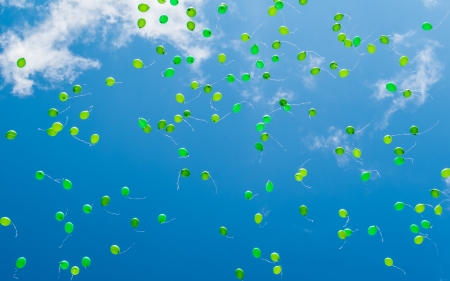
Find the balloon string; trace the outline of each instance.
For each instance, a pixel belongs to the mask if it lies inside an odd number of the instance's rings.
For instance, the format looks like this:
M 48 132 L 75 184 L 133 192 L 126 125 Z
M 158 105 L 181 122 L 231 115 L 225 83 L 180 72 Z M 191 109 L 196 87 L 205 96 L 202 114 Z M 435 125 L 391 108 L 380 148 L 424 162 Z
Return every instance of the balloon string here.
M 65 127 L 68 121 L 68 116 L 66 116 L 66 121 L 64 125 L 62 126 Z
M 410 150 L 416 146 L 416 141 L 415 144 L 407 150 L 404 154 L 407 154 Z
M 246 101 L 242 101 L 239 103 L 245 103 L 249 104 L 252 108 L 253 109 L 254 109 L 253 105 L 250 103 Z
M 402 269 L 394 265 L 391 265 L 394 267 L 400 270 L 405 274 L 407 273 Z
M 263 153 L 261 150 L 261 156 L 259 162 L 260 164 L 262 160 Z
M 399 53 L 390 45 L 388 45 L 397 55 L 401 56 L 403 55 Z
M 306 215 L 305 218 L 305 219 L 311 222 L 315 222 L 311 219 L 309 219 Z
M 358 64 L 361 58 L 359 58 L 357 62 L 353 68 L 349 70 L 350 72 L 354 70 Z
M 347 220 L 344 226 L 342 227 L 346 227 L 349 222 L 350 218 L 351 217 L 347 216 Z
M 399 134 L 391 135 L 392 137 L 397 136 L 408 136 L 411 134 L 404 133 L 403 134 Z
M 372 36 L 375 31 L 374 30 L 371 34 L 361 41 L 361 44 L 366 40 Z
M 173 141 L 176 146 L 177 144 L 177 142 L 170 136 L 164 133 L 162 133 L 159 129 L 158 132 L 159 132 L 170 139 L 171 140 Z
M 66 210 L 65 216 L 67 216 L 68 212 L 68 207 Z
M 92 146 L 92 144 L 80 139 L 73 135 L 71 136 L 73 137 L 77 140 L 90 146 Z
M 269 113 L 268 115 L 272 113 L 281 109 L 282 108 L 277 108 L 279 109 L 276 109 L 270 112 Z
M 58 280 L 60 276 L 60 271 L 61 269 L 60 264 L 62 263 L 59 263 L 58 270 Z
M 280 10 L 282 17 L 283 17 L 284 25 L 286 25 L 286 19 L 285 21 L 284 13 Z
M 82 97 L 87 95 L 91 95 L 91 93 L 89 93 L 85 94 L 76 96 L 70 97 L 67 99 L 76 98 Z
M 140 198 L 134 198 L 126 197 L 127 199 L 134 200 L 142 200 L 146 199 L 146 197 Z
M 359 161 L 350 154 L 347 152 L 344 153 L 348 155 L 352 158 L 350 159 L 352 159 L 356 162 L 362 165 L 363 167 L 363 165 L 362 161 Z
M 296 104 L 289 104 L 292 106 L 297 106 L 307 104 L 311 104 L 311 102 L 302 102 L 304 103 Z
M 261 226 L 262 225 L 257 225 L 261 228 L 264 228 L 265 226 L 268 222 L 265 222 L 265 224 Z
M 16 277 L 17 269 L 16 267 L 13 277 L 14 279 L 18 279 L 20 278 Z
M 58 247 L 61 248 L 62 248 L 62 247 L 64 243 L 69 237 L 70 236 L 72 235 L 70 234 L 68 234 L 66 238 L 62 241 L 62 244 Z
M 269 79 L 267 80 L 278 82 L 283 82 L 284 81 L 289 77 L 282 79 Z
M 355 132 L 354 134 L 356 134 L 362 131 L 370 125 L 373 121 L 374 120 L 371 121 L 365 126 L 361 129 Z
M 340 248 L 338 249 L 341 250 L 343 248 L 346 243 L 347 240 L 344 240 L 344 242 Z
M 211 85 L 211 86 L 216 84 L 221 81 L 227 78 L 228 77 L 225 77 L 221 79 L 212 84 Z
M 183 120 L 192 130 L 194 133 L 194 129 L 190 124 L 190 123 L 183 119 Z
M 92 111 L 94 106 L 92 104 L 90 107 L 89 105 L 88 112 L 91 112 Z
M 189 101 L 185 102 L 185 104 L 187 104 L 192 101 L 198 98 L 198 96 L 199 98 L 201 94 L 201 90 L 198 95 L 194 98 Z
M 120 211 L 119 213 L 116 213 L 110 212 L 103 208 L 104 211 L 110 214 L 118 216 L 120 215 Z
M 276 262 L 273 262 L 266 259 L 260 259 L 269 263 L 273 263 L 272 264 Z
M 202 121 L 208 123 L 206 120 L 197 118 L 190 116 L 190 118 L 191 118 L 198 121 Z
M 368 172 L 376 172 L 377 173 L 380 178 L 381 176 L 377 170 L 371 170 Z
M 265 47 L 269 47 L 263 42 L 255 42 L 255 44 L 259 44 L 257 43 L 264 45 Z
M 277 142 L 279 146 L 281 146 L 286 152 L 286 150 L 276 139 L 269 135 L 270 139 L 271 138 L 276 142 Z
M 221 19 L 216 15 L 217 20 L 216 23 L 216 29 L 218 29 L 218 25 L 217 25 L 219 20 Z
M 304 51 L 307 53 L 313 53 L 320 57 L 320 58 L 324 59 L 326 59 L 317 53 L 313 51 Z
M 432 29 L 434 29 L 438 28 L 449 14 L 450 13 L 450 9 L 445 16 L 437 26 Z
M 235 237 L 233 236 L 229 237 L 231 236 L 225 236 L 226 238 L 233 239 Z
M 443 203 L 447 201 L 450 201 L 450 199 L 446 199 L 442 201 L 437 205 L 441 205 L 439 204 Z
M 166 224 L 176 219 L 177 218 L 172 218 L 172 219 L 161 224 Z
M 145 231 L 138 231 L 136 228 L 135 230 L 136 232 L 141 233 L 145 233 Z
M 150 65 L 146 66 L 144 66 L 144 69 L 149 67 L 153 65 L 155 62 L 154 60 Z
M 214 184 L 216 191 L 216 195 L 217 193 L 217 187 L 215 182 L 212 176 L 210 174 L 210 177 L 212 180 Z
M 413 158 L 403 158 L 406 160 L 411 160 L 413 164 Z
M 215 111 L 219 111 L 214 107 L 213 108 L 212 101 L 213 100 L 210 100 L 210 104 L 211 108 L 215 110 Z
M 357 48 L 352 49 L 360 56 L 366 55 L 364 54 L 366 53 L 359 54 L 361 53 L 357 53 L 359 52 L 355 49 Z
M 325 71 L 329 74 L 334 78 L 336 78 L 333 74 L 326 69 L 324 68 L 320 68 L 320 69 Z
M 75 275 L 72 275 L 70 281 L 72 281 L 72 280 L 74 276 Z
M 286 41 L 279 41 L 282 42 L 286 43 L 295 47 L 300 51 L 302 50 L 296 45 L 290 42 Z
M 377 225 L 376 227 L 378 230 L 380 234 L 382 241 L 383 243 L 384 241 L 384 240 L 380 229 Z
M 233 60 L 229 62 L 230 63 L 225 64 L 225 66 L 230 64 L 236 60 Z
M 429 236 L 425 236 L 423 237 L 429 240 L 434 244 L 436 248 L 437 254 L 438 256 L 438 247 L 435 242 L 428 237 Z
M 223 117 L 219 119 L 216 123 L 224 119 L 229 115 L 232 113 L 230 112 L 228 113 Z
M 177 183 L 177 190 L 179 190 L 179 183 L 181 172 L 179 172 Z
M 69 106 L 69 107 L 62 111 L 57 114 L 62 114 L 63 113 L 69 109 L 70 109 L 71 106 Z
M 265 20 L 264 22 L 260 24 L 250 36 L 253 36 L 256 31 L 265 23 L 267 22 Z
M 60 179 L 56 180 L 58 179 L 53 179 L 53 178 L 46 174 L 45 175 L 45 176 L 58 183 L 60 183 L 60 180 L 59 182 Z
M 18 232 L 16 227 L 14 223 L 11 222 L 11 224 L 12 224 L 14 228 L 16 233 L 15 237 L 19 236 L 18 235 Z
M 310 188 L 311 188 L 311 187 L 304 184 L 303 181 L 299 181 L 305 186 L 303 187 Z
M 435 127 L 439 124 L 439 120 L 438 119 L 437 123 L 425 131 L 421 133 L 417 134 L 419 135 L 423 134 L 429 131 Z
M 135 244 L 134 242 L 130 247 L 123 252 L 120 252 L 120 254 L 124 254 L 125 253 L 132 248 Z
M 312 159 L 309 159 L 307 160 L 301 165 L 299 169 L 301 169 L 307 162 L 311 160 Z
M 288 4 L 290 6 L 300 14 L 302 13 L 299 11 L 293 6 L 287 2 L 285 1 L 283 1 L 283 3 Z
M 348 39 L 352 33 L 359 25 L 358 23 L 347 36 Z M 351 20 L 351 19 L 350 18 L 350 20 Z
M 433 209 L 435 208 L 431 205 L 429 204 L 425 204 L 423 205 L 428 206 L 432 208 Z
M 250 200 L 259 195 L 257 194 L 253 195 L 251 198 L 247 199 Z

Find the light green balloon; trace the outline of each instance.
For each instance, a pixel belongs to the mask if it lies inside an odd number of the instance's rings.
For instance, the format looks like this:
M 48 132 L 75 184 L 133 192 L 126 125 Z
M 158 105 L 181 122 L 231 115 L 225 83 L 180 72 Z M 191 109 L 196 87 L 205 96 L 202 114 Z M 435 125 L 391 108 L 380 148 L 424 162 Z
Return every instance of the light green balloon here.
M 270 257 L 273 262 L 278 262 L 280 259 L 280 257 L 278 253 L 274 252 L 270 254 Z
M 107 206 L 110 202 L 110 197 L 108 196 L 103 196 L 100 201 L 101 206 L 103 207 Z
M 386 266 L 393 266 L 393 260 L 391 258 L 387 257 L 384 261 Z
M 263 218 L 262 214 L 258 213 L 256 215 L 255 213 L 254 219 L 255 223 L 259 225 L 263 220 Z

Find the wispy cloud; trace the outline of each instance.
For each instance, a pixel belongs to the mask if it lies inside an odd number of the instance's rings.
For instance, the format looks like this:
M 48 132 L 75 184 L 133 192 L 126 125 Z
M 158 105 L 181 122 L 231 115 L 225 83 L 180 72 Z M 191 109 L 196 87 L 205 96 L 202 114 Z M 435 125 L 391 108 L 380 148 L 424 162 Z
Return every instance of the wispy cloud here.
M 392 35 L 390 39 L 391 39 L 392 43 L 395 47 L 398 46 L 402 45 L 408 47 L 410 47 L 411 46 L 409 42 L 406 41 L 406 39 L 414 35 L 416 32 L 412 30 L 407 31 L 409 32 L 403 34 L 395 33 Z
M 322 63 L 326 60 L 325 59 L 321 57 L 316 55 L 312 55 L 308 54 L 309 59 L 308 59 L 306 64 L 303 67 L 303 71 L 307 73 L 306 74 L 302 76 L 302 81 L 305 87 L 311 90 L 315 89 L 316 87 L 316 81 L 315 77 L 310 74 L 310 70 L 314 67 L 321 67 Z
M 293 92 L 289 91 L 285 91 L 281 89 L 283 88 L 279 88 L 278 92 L 266 103 L 272 106 L 278 103 L 281 98 L 284 98 L 290 101 L 294 98 L 294 96 Z
M 437 0 L 422 0 L 422 1 L 426 8 L 432 8 L 436 7 L 439 3 L 439 1 Z
M 0 6 L 4 6 L 7 7 L 9 6 L 21 9 L 24 8 L 29 8 L 33 7 L 33 3 L 31 1 L 25 0 L 0 0 Z
M 241 92 L 241 94 L 244 98 L 249 99 L 250 99 L 254 102 L 259 102 L 263 96 L 263 94 L 261 88 L 257 86 L 251 86 L 251 90 L 245 90 Z
M 100 68 L 101 64 L 98 60 L 77 55 L 70 50 L 70 46 L 75 43 L 83 43 L 103 41 L 117 48 L 124 46 L 137 36 L 153 41 L 157 39 L 164 39 L 181 51 L 185 55 L 192 55 L 196 58 L 196 62 L 200 62 L 210 56 L 210 49 L 206 40 L 199 34 L 190 33 L 186 28 L 185 12 L 187 5 L 184 1 L 174 7 L 170 5 L 153 5 L 149 13 L 140 13 L 137 8 L 141 1 L 137 0 L 59 0 L 51 2 L 45 9 L 39 10 L 43 19 L 31 27 L 8 31 L 0 36 L 0 47 L 4 50 L 0 55 L 0 63 L 1 73 L 6 83 L 13 84 L 13 93 L 20 96 L 25 96 L 33 93 L 33 88 L 36 84 L 36 76 L 44 78 L 50 83 L 65 81 L 71 82 L 85 70 Z M 165 26 L 159 24 L 158 19 L 160 14 L 167 14 L 170 20 Z M 17 68 L 16 60 L 24 56 L 27 61 L 26 67 L 21 69 Z M 147 19 L 147 26 L 140 30 L 135 22 L 141 17 Z M 194 0 L 189 2 L 199 8 L 202 4 L 203 0 Z M 3 3 L 28 3 L 22 0 L 8 1 Z M 197 20 L 197 28 L 203 28 L 202 22 Z
M 386 127 L 392 114 L 401 109 L 405 108 L 407 104 L 413 104 L 418 107 L 424 103 L 428 96 L 428 91 L 441 77 L 441 73 L 443 66 L 436 58 L 434 50 L 438 45 L 437 42 L 429 41 L 426 47 L 417 53 L 417 54 L 413 60 L 415 65 L 414 72 L 402 72 L 390 81 L 396 83 L 398 91 L 402 91 L 408 89 L 412 90 L 413 96 L 407 99 L 400 94 L 396 94 L 388 92 L 385 87 L 388 80 L 378 80 L 374 86 L 376 89 L 373 96 L 376 100 L 381 100 L 387 98 L 397 97 L 393 99 L 391 105 L 385 113 L 383 119 L 379 125 L 380 129 Z

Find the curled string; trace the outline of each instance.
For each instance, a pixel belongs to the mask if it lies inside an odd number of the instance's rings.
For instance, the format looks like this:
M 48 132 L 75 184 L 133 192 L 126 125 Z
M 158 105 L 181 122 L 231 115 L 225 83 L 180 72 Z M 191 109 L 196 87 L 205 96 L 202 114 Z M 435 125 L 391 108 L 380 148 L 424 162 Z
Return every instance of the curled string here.
M 295 47 L 300 51 L 302 50 L 296 45 L 290 42 L 286 41 L 279 41 L 282 42 L 286 43 Z
M 346 243 L 347 240 L 344 240 L 344 242 L 340 248 L 338 249 L 341 250 L 343 248 Z
M 142 200 L 146 199 L 146 197 L 140 198 L 136 198 L 126 197 L 127 199 L 134 200 Z
M 184 123 L 185 121 L 186 123 L 192 130 L 194 133 L 194 129 L 189 123 L 188 121 L 187 123 L 187 121 L 183 119 Z
M 68 234 L 66 238 L 62 241 L 62 244 L 58 247 L 61 248 L 62 248 L 62 247 L 64 243 L 69 237 L 70 236 L 72 235 L 70 234 Z
M 349 70 L 350 72 L 354 70 L 358 64 L 361 58 L 359 58 L 357 62 L 353 68 Z
M 344 226 L 342 227 L 346 227 L 349 222 L 350 218 L 351 217 L 347 216 L 347 220 Z
M 263 42 L 255 42 L 255 44 L 259 44 L 257 43 L 264 45 L 265 47 L 269 47 Z
M 428 237 L 429 236 L 425 236 L 423 237 L 429 240 L 434 244 L 436 248 L 437 254 L 438 256 L 438 248 L 435 242 Z
M 217 123 L 222 120 L 226 118 L 227 116 L 231 114 L 231 112 L 228 113 L 223 117 L 219 119 L 216 123 Z
M 76 98 L 82 97 L 87 95 L 91 95 L 90 91 L 89 93 L 81 95 L 70 97 L 67 99 Z
M 16 233 L 15 237 L 19 236 L 18 235 L 18 232 L 16 226 L 15 227 L 14 223 L 11 222 L 11 224 L 12 224 L 14 228 Z
M 287 2 L 283 1 L 283 3 L 288 4 L 290 6 L 300 14 L 302 13 L 299 11 L 293 6 Z
M 225 236 L 226 238 L 233 239 L 235 237 L 233 236 L 229 237 L 231 236 Z
M 263 153 L 261 150 L 261 156 L 259 162 L 260 164 L 262 160 Z
M 115 213 L 108 211 L 107 210 L 103 208 L 104 211 L 110 214 L 118 216 L 120 215 L 120 211 L 119 213 Z
M 177 142 L 170 136 L 164 133 L 162 133 L 159 129 L 158 132 L 159 132 L 170 139 L 171 140 L 173 141 L 176 146 L 177 144 Z
M 268 115 L 272 113 L 281 109 L 282 108 L 277 108 L 279 109 L 276 109 L 270 112 Z
M 69 109 L 70 109 L 71 106 L 69 106 L 69 107 L 62 111 L 57 114 L 59 114 L 63 113 Z
M 236 60 L 233 60 L 228 63 L 223 65 L 225 65 L 226 66 L 230 64 Z
M 190 116 L 190 118 L 191 118 L 198 121 L 202 121 L 208 123 L 206 120 L 197 118 Z
M 362 165 L 363 167 L 363 162 L 361 161 L 359 161 L 350 154 L 347 152 L 344 153 L 348 155 L 354 160 L 354 161 Z
M 65 127 L 68 121 L 68 116 L 66 116 L 66 121 L 64 125 L 62 126 Z
M 89 107 L 88 112 L 91 112 L 92 111 L 94 106 L 92 105 L 90 106 Z
M 245 103 L 249 104 L 252 108 L 253 109 L 254 109 L 253 105 L 250 103 L 246 101 L 242 101 L 239 103 Z
M 210 100 L 210 104 L 211 108 L 215 110 L 215 111 L 219 111 L 214 107 L 213 108 L 212 101 L 213 100 Z
M 412 149 L 416 146 L 416 141 L 415 144 L 407 150 L 404 154 L 406 154 Z
M 251 35 L 252 37 L 256 31 L 265 23 L 267 22 L 265 21 L 259 25 Z
M 276 262 L 273 262 L 266 259 L 260 259 L 269 263 L 273 263 L 272 264 Z
M 376 227 L 378 230 L 380 234 L 382 241 L 383 243 L 384 241 L 384 240 L 380 229 L 377 225 Z
M 305 216 L 305 219 L 311 222 L 313 222 L 313 220 L 308 218 L 309 217 Z
M 156 62 L 154 60 L 150 65 L 146 66 L 143 67 L 146 68 L 147 68 L 151 66 Z
M 54 179 L 48 175 L 46 173 L 45 176 L 58 183 L 62 183 L 59 181 L 62 179 Z
M 199 98 L 201 94 L 201 90 L 198 95 L 194 98 L 189 101 L 185 102 L 185 104 L 187 104 L 192 101 L 198 98 L 198 96 Z
M 273 139 L 274 141 L 278 143 L 278 145 L 284 149 L 286 152 L 286 150 L 276 139 L 269 135 L 269 137 Z
M 123 252 L 120 252 L 120 254 L 124 254 L 125 253 L 132 248 L 135 244 L 134 242 L 130 247 Z
M 283 79 L 273 79 L 269 78 L 268 80 L 272 81 L 281 82 L 285 81 L 288 77 L 287 77 Z
M 268 222 L 265 222 L 264 225 L 260 226 L 262 225 L 257 225 L 261 228 L 264 228 L 265 226 Z
M 73 137 L 77 140 L 90 146 L 92 146 L 92 144 L 80 139 L 73 135 L 71 136 Z
M 138 231 L 136 228 L 135 230 L 136 232 L 141 233 L 145 233 L 145 231 Z
M 13 277 L 14 279 L 18 279 L 20 278 L 16 277 L 17 269 L 16 267 Z
M 181 172 L 179 172 L 177 183 L 177 190 L 179 190 L 179 183 Z
M 210 177 L 212 180 L 214 184 L 216 191 L 216 195 L 217 193 L 217 187 L 215 182 L 212 176 L 210 174 Z
M 336 78 L 333 74 L 326 69 L 324 68 L 320 68 L 320 69 L 325 71 L 329 74 L 334 78 Z
M 299 169 L 301 169 L 305 164 L 311 160 L 312 159 L 309 159 L 307 160 L 301 165 Z
M 303 181 L 299 181 L 305 186 L 303 187 L 310 188 L 311 188 L 311 187 L 304 184 Z
M 402 269 L 394 265 L 391 265 L 394 267 L 398 269 L 404 273 L 405 274 L 407 273 Z
M 450 9 L 445 16 L 438 25 L 434 28 L 432 29 L 434 29 L 438 28 L 449 14 L 450 13 Z
M 413 158 L 403 158 L 406 160 L 411 160 L 413 164 Z
M 370 125 L 373 121 L 374 120 L 371 121 L 365 126 L 361 129 L 355 132 L 355 134 L 361 132 L 362 131 L 369 126 L 370 126 Z
M 170 220 L 162 223 L 162 224 L 166 224 L 176 219 L 177 218 L 173 218 Z
M 326 59 L 320 55 L 316 52 L 312 51 L 304 51 L 307 53 L 313 53 L 319 57 L 323 59 Z

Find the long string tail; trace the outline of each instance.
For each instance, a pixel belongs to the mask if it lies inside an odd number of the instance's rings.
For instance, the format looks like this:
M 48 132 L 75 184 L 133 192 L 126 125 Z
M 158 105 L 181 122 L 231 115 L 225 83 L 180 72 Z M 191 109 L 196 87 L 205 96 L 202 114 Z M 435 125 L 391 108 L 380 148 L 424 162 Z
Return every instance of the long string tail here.
M 286 41 L 279 41 L 282 42 L 286 43 L 295 47 L 300 51 L 302 50 L 296 45 L 290 42 Z
M 288 4 L 290 6 L 300 14 L 302 13 L 299 11 L 293 6 L 285 1 L 283 1 L 283 3 Z
M 259 25 L 251 35 L 252 37 L 256 31 L 265 23 L 267 22 L 265 21 Z
M 264 225 L 260 226 L 262 225 L 257 225 L 261 228 L 264 228 L 265 226 L 268 222 L 265 222 Z
M 177 218 L 172 218 L 172 219 L 163 223 L 164 224 L 166 224 L 176 219 Z
M 59 181 L 61 179 L 54 179 L 50 176 L 46 174 L 45 175 L 45 176 L 58 183 L 62 183 Z
M 190 123 L 183 119 L 183 120 L 192 130 L 194 133 L 194 129 L 190 124 Z
M 429 131 L 435 127 L 439 124 L 439 119 L 436 124 L 425 131 L 421 133 L 417 134 L 419 135 L 423 134 Z
M 351 217 L 347 216 L 347 220 L 344 226 L 342 227 L 346 227 L 349 222 L 350 218 Z
M 250 200 L 259 195 L 257 194 L 253 195 L 251 198 L 247 199 Z
M 276 109 L 268 113 L 268 114 L 272 114 L 272 113 L 277 111 L 281 109 L 282 108 L 277 108 L 279 109 Z
M 198 121 L 202 121 L 208 123 L 208 121 L 205 121 L 207 120 L 197 118 L 190 116 L 190 118 L 191 118 Z
M 229 115 L 232 113 L 230 112 L 228 113 L 223 117 L 219 119 L 216 123 L 219 122 L 224 119 Z
M 145 233 L 145 231 L 138 231 L 136 228 L 135 230 L 136 232 L 141 233 Z
M 62 247 L 64 243 L 69 237 L 70 236 L 72 235 L 68 234 L 66 238 L 62 241 L 62 244 L 58 247 L 61 248 L 62 248 Z
M 361 58 L 359 58 L 357 62 L 353 68 L 349 70 L 350 72 L 354 70 L 357 66 Z
M 432 29 L 435 29 L 439 27 L 448 15 L 449 15 L 450 11 L 449 10 L 445 16 L 438 25 L 434 28 Z
M 402 56 L 402 54 L 398 53 L 390 44 L 388 45 L 397 55 Z
M 158 130 L 158 132 L 159 132 L 170 139 L 173 143 L 174 142 L 175 145 L 177 145 L 177 142 L 170 136 L 166 134 L 161 132 L 161 131 Z
M 309 219 L 306 215 L 305 218 L 305 219 L 311 222 L 315 222 L 311 219 Z
M 217 193 L 217 187 L 215 182 L 212 176 L 210 174 L 210 177 L 212 180 L 214 184 L 216 191 L 216 195 Z
M 350 154 L 351 153 L 345 152 L 345 154 L 349 155 L 351 158 L 352 159 L 356 162 L 362 165 L 364 164 L 360 161 L 359 161 Z
M 304 184 L 303 181 L 299 181 L 305 186 L 303 187 L 310 188 L 311 188 L 311 187 Z
M 130 247 L 123 252 L 120 252 L 120 254 L 124 254 L 125 253 L 132 248 L 135 244 L 134 242 Z
M 278 145 L 284 149 L 286 152 L 286 150 L 276 139 L 269 135 L 269 137 L 273 139 L 274 141 L 278 143 Z
M 142 200 L 146 199 L 146 197 L 140 198 L 134 198 L 126 197 L 127 199 L 134 200 Z
M 382 241 L 383 243 L 384 241 L 381 230 L 380 229 L 377 225 L 376 227 L 378 230 L 380 234 Z
M 210 100 L 210 104 L 211 108 L 215 110 L 215 111 L 219 111 L 214 107 L 213 108 L 212 101 L 213 100 Z
M 224 80 L 228 77 L 223 77 L 223 78 L 211 84 L 211 86 L 216 84 L 223 80 Z
M 267 44 L 266 44 L 263 42 L 255 42 L 255 44 L 259 44 L 257 43 L 264 45 L 266 47 L 268 47 Z
M 443 203 L 447 201 L 450 201 L 450 199 L 446 199 L 442 201 L 437 205 L 441 205 L 439 204 Z M 443 192 L 442 191 L 442 193 L 443 193 Z M 447 196 L 448 196 L 448 195 L 447 194 Z
M 319 57 L 323 59 L 325 59 L 325 58 L 321 56 L 321 55 L 314 51 L 305 51 L 308 53 L 313 53 Z
M 143 67 L 146 68 L 147 68 L 151 66 L 156 62 L 154 60 L 150 65 L 146 66 Z
M 120 211 L 119 213 L 115 213 L 108 211 L 107 210 L 103 208 L 104 211 L 110 214 L 118 216 L 120 215 Z
M 379 177 L 381 177 L 380 173 L 376 170 L 371 170 L 371 172 L 376 172 L 377 173 Z
M 263 153 L 261 150 L 261 156 L 259 162 L 260 164 L 262 160 Z
M 284 25 L 286 25 L 286 19 L 285 21 L 284 13 L 280 10 L 282 17 L 283 17 Z
M 253 105 L 250 103 L 246 101 L 241 101 L 241 103 L 245 103 L 249 104 L 252 108 L 253 109 L 254 109 Z
M 236 60 L 233 60 L 228 63 L 224 64 L 226 66 L 230 64 Z
M 403 133 L 401 134 L 397 134 L 391 135 L 392 137 L 397 136 L 407 136 L 411 135 L 407 133 Z
M 407 150 L 404 154 L 408 153 L 410 150 L 416 146 L 416 141 L 415 144 Z
M 179 172 L 177 183 L 177 190 L 179 190 L 179 183 L 181 172 Z
M 64 110 L 58 113 L 61 114 L 68 110 L 68 108 L 69 110 L 71 106 L 70 106 Z
M 218 25 L 217 25 L 219 20 L 221 19 L 216 15 L 217 20 L 216 23 L 216 29 L 218 29 Z
M 77 140 L 90 146 L 92 146 L 92 144 L 80 139 L 73 135 L 71 136 L 73 137 Z
M 305 161 L 300 167 L 301 168 L 309 161 L 312 159 L 309 159 Z
M 354 51 L 360 56 L 366 55 L 365 54 L 365 53 L 360 54 L 360 52 L 359 54 L 356 48 L 353 48 Z M 403 69 L 402 68 L 402 70 L 403 70 Z
M 90 91 L 89 93 L 81 95 L 70 97 L 67 99 L 76 98 L 83 97 L 84 96 L 91 95 Z
M 13 277 L 14 279 L 18 279 L 20 278 L 16 277 L 17 269 L 16 267 Z
M 346 243 L 347 240 L 344 240 L 344 242 L 340 248 L 338 249 L 341 250 L 343 248 Z
M 60 276 L 60 272 L 61 268 L 59 264 L 58 269 L 58 280 Z
M 334 78 L 336 78 L 333 74 L 326 69 L 324 68 L 320 68 L 320 69 L 325 71 L 329 74 Z
M 198 95 L 194 98 L 184 103 L 187 104 L 200 97 L 201 93 L 201 90 Z
M 302 102 L 304 103 L 294 104 L 289 104 L 292 106 L 298 106 L 306 104 L 311 104 L 311 102 Z
M 361 129 L 355 132 L 355 134 L 356 134 L 362 131 L 369 126 L 370 126 L 370 125 L 373 121 L 374 120 L 371 121 L 365 126 Z
M 233 236 L 229 237 L 231 236 L 225 236 L 226 238 L 233 239 L 235 237 Z
M 65 216 L 67 216 L 68 212 L 68 207 L 66 210 Z
M 269 78 L 268 80 L 278 82 L 282 82 L 286 80 L 287 79 L 289 78 L 287 77 L 283 79 L 273 79 Z
M 429 236 L 425 236 L 423 237 L 429 240 L 434 244 L 436 248 L 437 254 L 438 256 L 438 247 L 435 242 L 428 237 Z
M 394 267 L 398 269 L 404 273 L 405 274 L 407 273 L 402 269 L 394 265 L 391 265 Z
M 260 259 L 269 263 L 273 263 L 272 264 L 276 262 L 273 262 L 266 259 Z
M 18 232 L 16 226 L 15 227 L 14 223 L 11 222 L 11 224 L 12 224 L 14 228 L 16 233 L 15 237 L 19 236 L 18 235 Z
M 70 281 L 72 281 L 72 280 L 74 276 L 75 275 L 72 275 Z
M 351 31 L 347 36 L 348 39 L 352 33 L 359 25 L 358 23 Z M 352 19 L 349 17 L 350 18 L 349 21 Z

